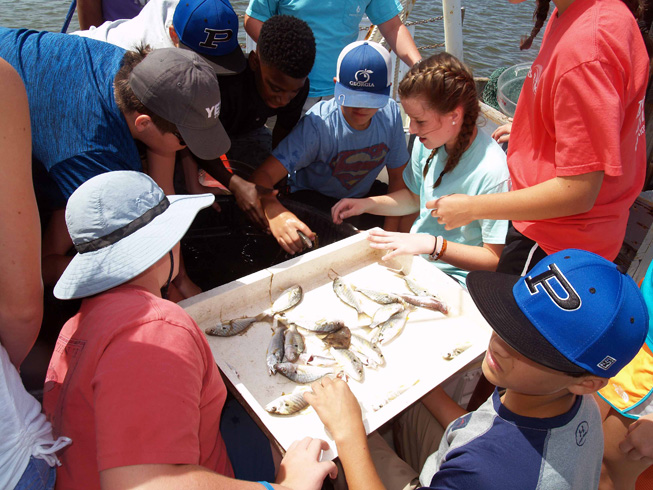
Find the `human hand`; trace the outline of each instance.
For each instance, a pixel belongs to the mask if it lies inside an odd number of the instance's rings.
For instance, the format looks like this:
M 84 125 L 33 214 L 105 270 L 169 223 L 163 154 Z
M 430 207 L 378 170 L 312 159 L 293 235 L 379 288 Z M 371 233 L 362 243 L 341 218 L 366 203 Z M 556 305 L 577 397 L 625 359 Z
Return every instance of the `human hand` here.
M 365 199 L 344 198 L 337 202 L 331 209 L 332 219 L 335 224 L 341 224 L 344 219 L 362 214 L 366 212 L 368 206 L 367 205 L 368 201 Z
M 239 177 L 234 174 L 229 183 L 229 189 L 234 196 L 237 204 L 242 211 L 245 212 L 249 219 L 262 229 L 269 231 L 269 226 L 262 207 L 256 185 Z M 268 195 L 275 196 L 279 192 L 275 190 Z
M 492 133 L 491 137 L 497 141 L 497 143 L 501 144 L 509 141 L 509 139 L 512 127 L 512 122 L 510 122 L 501 126 L 500 126 Z
M 363 440 L 366 436 L 362 420 L 362 413 L 359 403 L 346 382 L 339 378 L 332 379 L 327 376 L 311 384 L 312 392 L 308 391 L 304 394 L 304 399 L 313 407 L 333 439 L 338 443 L 349 437 L 363 436 Z
M 279 203 L 278 210 L 267 212 L 271 232 L 277 240 L 279 244 L 287 253 L 294 254 L 302 251 L 305 245 L 303 241 L 297 233 L 298 229 L 312 241 L 315 241 L 315 235 L 310 228 Z
M 337 468 L 333 461 L 320 461 L 321 452 L 329 448 L 328 442 L 307 437 L 291 444 L 280 464 L 279 471 L 277 476 L 276 483 L 295 490 L 321 490 L 324 479 L 328 475 L 334 479 L 337 475 Z
M 653 463 L 653 414 L 649 414 L 638 419 L 629 426 L 625 439 L 619 445 L 619 449 L 626 455 L 629 460 L 638 461 L 649 465 Z
M 383 230 L 372 229 L 368 231 L 368 238 L 371 247 L 376 249 L 393 250 L 383 256 L 382 260 L 388 260 L 398 255 L 406 255 L 427 254 L 433 252 L 435 236 L 426 234 L 390 232 Z
M 472 196 L 461 194 L 450 194 L 428 202 L 424 205 L 428 209 L 432 209 L 431 214 L 441 224 L 445 225 L 445 229 L 449 230 L 463 226 L 469 223 L 475 219 L 471 212 Z

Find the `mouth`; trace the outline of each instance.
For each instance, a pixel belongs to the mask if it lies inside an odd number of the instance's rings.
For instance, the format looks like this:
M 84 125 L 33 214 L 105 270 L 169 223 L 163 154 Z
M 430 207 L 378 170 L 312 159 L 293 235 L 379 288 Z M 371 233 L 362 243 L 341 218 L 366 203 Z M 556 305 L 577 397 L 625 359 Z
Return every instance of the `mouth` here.
M 487 364 L 491 369 L 492 370 L 496 372 L 501 372 L 502 370 L 501 366 L 498 363 L 492 351 L 489 347 L 486 352 L 486 354 L 485 359 Z

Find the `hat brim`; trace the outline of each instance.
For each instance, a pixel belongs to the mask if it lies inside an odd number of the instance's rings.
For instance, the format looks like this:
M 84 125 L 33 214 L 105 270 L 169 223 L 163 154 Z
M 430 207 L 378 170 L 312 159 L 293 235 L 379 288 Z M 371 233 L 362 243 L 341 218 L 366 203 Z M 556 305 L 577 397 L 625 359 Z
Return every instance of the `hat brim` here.
M 60 299 L 73 299 L 91 296 L 118 286 L 134 278 L 152 266 L 174 247 L 182 238 L 200 210 L 211 205 L 215 199 L 211 193 L 200 195 L 176 195 L 168 196 L 170 203 L 168 209 L 142 228 L 111 245 L 92 252 L 75 255 L 54 288 L 54 296 Z
M 360 108 L 372 108 L 379 109 L 384 107 L 388 104 L 390 92 L 390 87 L 386 87 L 380 91 L 374 92 L 360 90 L 356 90 L 348 88 L 338 81 L 335 85 L 334 94 L 337 103 L 342 106 Z
M 567 373 L 585 373 L 585 369 L 573 363 L 564 356 L 544 337 L 522 312 L 514 298 L 513 287 L 520 280 L 519 276 L 487 271 L 473 271 L 468 274 L 466 281 L 469 293 L 481 313 L 496 333 L 511 347 L 529 359 L 549 368 Z
M 231 145 L 230 139 L 220 121 L 216 119 L 216 124 L 210 128 L 202 129 L 192 128 L 177 124 L 178 129 L 185 142 L 192 153 L 201 159 L 206 160 L 212 160 L 218 158 L 229 150 Z
M 180 40 L 179 47 L 183 49 L 196 52 L 200 56 L 208 63 L 217 75 L 233 75 L 241 73 L 245 70 L 247 63 L 247 59 L 239 45 L 229 54 L 217 56 L 208 55 L 195 51 Z

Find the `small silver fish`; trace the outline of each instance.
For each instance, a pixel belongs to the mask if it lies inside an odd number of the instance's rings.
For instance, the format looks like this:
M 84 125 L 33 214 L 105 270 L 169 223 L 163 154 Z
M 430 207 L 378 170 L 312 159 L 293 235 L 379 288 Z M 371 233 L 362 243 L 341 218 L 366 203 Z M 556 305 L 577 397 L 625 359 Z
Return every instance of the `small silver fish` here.
M 417 296 L 433 296 L 429 291 L 420 285 L 412 278 L 406 275 L 400 274 L 400 275 L 404 280 L 409 289 Z
M 361 382 L 364 380 L 364 367 L 362 363 L 355 354 L 348 349 L 343 349 L 331 348 L 330 351 L 335 359 L 343 368 L 345 373 L 354 379 Z
M 304 338 L 297 330 L 295 326 L 291 324 L 285 334 L 284 348 L 285 358 L 291 362 L 295 362 L 300 354 L 304 351 Z
M 417 379 L 412 385 L 408 385 L 402 384 L 391 390 L 385 394 L 381 397 L 375 400 L 369 405 L 372 411 L 377 411 L 402 394 L 409 390 L 411 387 L 416 385 L 420 381 Z
M 459 355 L 468 349 L 473 344 L 470 342 L 464 342 L 459 344 L 458 344 L 450 351 L 443 355 L 443 359 L 448 360 L 452 360 Z
M 292 381 L 297 383 L 306 384 L 311 383 L 327 375 L 335 373 L 334 372 L 333 368 L 320 367 L 307 365 L 300 365 L 288 362 L 284 362 L 276 365 L 276 371 L 280 373 Z
M 318 334 L 334 332 L 344 327 L 345 326 L 344 321 L 337 319 L 321 319 L 314 322 L 299 320 L 299 321 L 295 319 L 293 322 L 295 325 L 301 328 Z M 283 319 L 279 320 L 283 322 L 287 321 Z
M 278 298 L 274 302 L 271 309 L 271 315 L 275 315 L 279 313 L 283 312 L 295 306 L 302 300 L 303 296 L 303 292 L 301 286 L 296 285 L 284 290 Z
M 313 247 L 313 241 L 307 237 L 304 233 L 299 230 L 296 230 L 297 234 L 301 240 L 305 248 L 309 248 L 309 249 Z
M 280 396 L 266 405 L 265 410 L 271 414 L 282 415 L 290 415 L 299 412 L 308 406 L 308 402 L 304 400 L 303 393 L 311 391 L 310 387 L 300 386 L 295 389 L 292 393 Z
M 356 287 L 352 286 L 354 290 L 361 293 L 366 296 L 370 299 L 380 304 L 389 304 L 393 303 L 402 302 L 402 300 L 397 294 L 391 293 Z
M 379 343 L 384 344 L 390 342 L 402 332 L 407 320 L 409 309 L 405 309 L 397 313 L 379 327 L 371 341 L 373 343 Z
M 384 323 L 391 317 L 395 314 L 405 309 L 405 303 L 403 301 L 399 302 L 386 304 L 377 309 L 374 314 L 371 322 L 369 326 L 372 329 Z
M 361 306 L 358 300 L 354 294 L 353 289 L 343 280 L 339 277 L 336 277 L 333 282 L 333 289 L 338 298 L 346 304 L 353 308 L 357 311 L 358 315 L 366 315 Z
M 249 317 L 239 318 L 219 323 L 215 326 L 206 328 L 204 333 L 214 336 L 226 337 L 233 336 L 245 331 L 249 326 L 258 321 L 262 321 L 266 316 L 265 314 L 261 314 L 255 317 Z
M 372 361 L 378 366 L 383 366 L 385 363 L 385 359 L 381 350 L 378 346 L 363 338 L 356 335 L 351 335 L 351 348 L 354 350 L 359 352 L 371 361 Z
M 324 356 L 319 355 L 308 352 L 304 352 L 299 355 L 298 361 L 304 364 L 308 365 L 325 367 L 332 366 L 336 363 L 335 359 Z
M 281 325 L 276 327 L 267 349 L 266 362 L 270 376 L 276 373 L 276 366 L 282 362 L 284 354 L 284 334 L 286 330 L 286 327 Z
M 399 296 L 406 302 L 410 304 L 435 311 L 441 312 L 446 315 L 450 312 L 447 304 L 440 299 L 434 296 L 424 296 L 408 295 L 400 294 Z

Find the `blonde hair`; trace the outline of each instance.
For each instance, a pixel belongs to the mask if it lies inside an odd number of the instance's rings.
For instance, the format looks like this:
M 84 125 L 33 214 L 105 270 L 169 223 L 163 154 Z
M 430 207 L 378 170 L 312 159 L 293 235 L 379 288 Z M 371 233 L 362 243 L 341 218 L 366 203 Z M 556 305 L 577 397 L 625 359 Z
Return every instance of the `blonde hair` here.
M 480 110 L 476 87 L 471 70 L 463 63 L 452 55 L 446 52 L 442 52 L 426 59 L 411 68 L 399 84 L 398 91 L 401 98 L 421 97 L 427 101 L 429 108 L 443 114 L 450 113 L 461 105 L 463 110 L 463 121 L 453 149 L 449 154 L 444 169 L 434 183 L 433 188 L 439 187 L 444 175 L 454 169 L 470 143 Z M 423 173 L 426 177 L 429 165 L 439 148 L 435 148 L 427 160 Z

